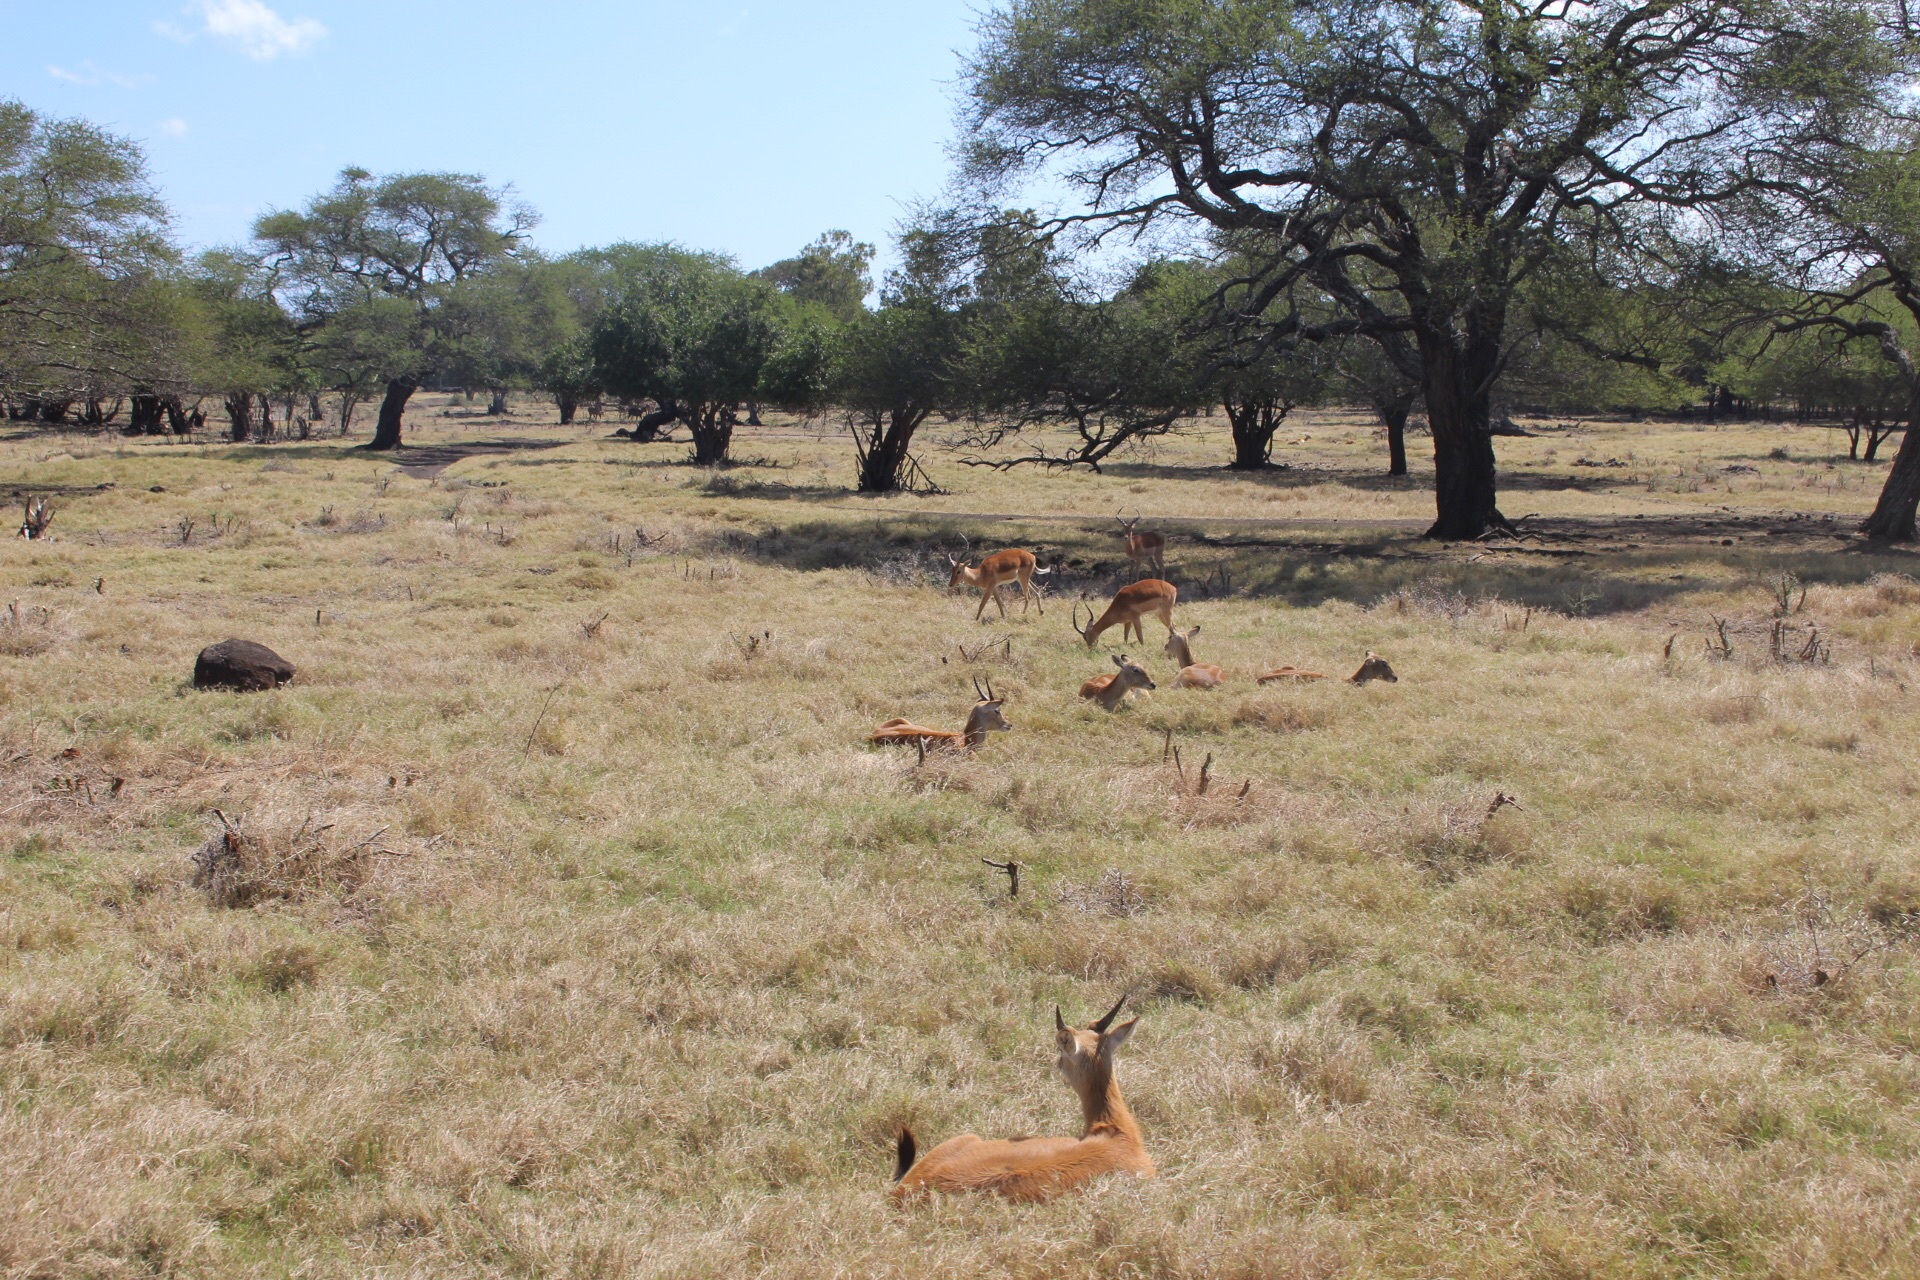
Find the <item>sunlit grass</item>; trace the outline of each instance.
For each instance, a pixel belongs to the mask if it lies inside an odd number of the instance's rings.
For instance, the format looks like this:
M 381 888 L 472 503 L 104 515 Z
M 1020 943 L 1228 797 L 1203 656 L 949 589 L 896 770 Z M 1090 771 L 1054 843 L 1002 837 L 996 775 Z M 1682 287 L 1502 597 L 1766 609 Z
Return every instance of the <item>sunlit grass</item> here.
M 1723 519 L 1726 530 L 1441 548 L 1412 540 L 1432 510 L 1424 478 L 1387 482 L 1382 447 L 1360 415 L 1316 414 L 1275 451 L 1295 469 L 1251 480 L 1225 472 L 1221 423 L 1097 475 L 963 468 L 932 426 L 924 460 L 947 496 L 856 498 L 847 442 L 827 426 L 742 433 L 743 466 L 712 475 L 678 464 L 684 445 L 639 446 L 533 422 L 484 429 L 570 441 L 557 450 L 466 459 L 431 483 L 328 441 L 244 449 L 34 437 L 0 443 L 0 478 L 108 490 L 57 496 L 52 541 L 0 549 L 0 780 L 0 1274 L 196 1274 L 929 1275 L 1904 1275 L 1920 1269 L 1914 946 L 1876 952 L 1829 986 L 1802 981 L 1807 894 L 1829 899 L 1825 946 L 1892 936 L 1920 911 L 1915 558 L 1838 539 L 1816 517 L 1864 512 L 1884 469 L 1837 461 L 1834 431 L 1619 423 L 1500 444 L 1510 516 Z M 1143 1020 L 1120 1074 L 1162 1176 L 1039 1207 L 966 1200 L 898 1212 L 882 1196 L 900 1123 L 924 1138 L 1071 1131 L 1078 1111 L 1050 1070 L 1052 1004 L 1083 1020 L 1131 990 Z M 1162 684 L 1109 715 L 1075 696 L 1120 644 L 1090 654 L 1067 627 L 1071 598 L 1111 591 L 1124 558 L 1111 513 L 1124 505 L 1163 529 L 1198 657 L 1227 671 L 1221 690 L 1175 691 L 1157 636 L 1132 649 Z M 974 624 L 977 593 L 947 594 L 943 557 L 969 536 L 975 551 L 1026 543 L 1057 567 L 1045 615 Z M 217 808 L 276 850 L 325 842 L 243 907 L 216 906 L 192 878 Z M 968 761 L 865 746 L 888 717 L 957 729 L 986 673 L 1016 726 Z M 232 634 L 267 642 L 301 668 L 274 694 L 196 694 L 186 687 L 196 649 Z M 1398 685 L 1253 685 L 1283 662 L 1346 675 L 1369 648 L 1393 662 Z M 480 435 L 430 401 L 418 439 Z M 1776 619 L 1781 574 L 1808 584 L 1803 608 Z M 1020 898 L 979 857 L 1023 863 Z M 1791 660 L 1817 628 L 1827 662 Z

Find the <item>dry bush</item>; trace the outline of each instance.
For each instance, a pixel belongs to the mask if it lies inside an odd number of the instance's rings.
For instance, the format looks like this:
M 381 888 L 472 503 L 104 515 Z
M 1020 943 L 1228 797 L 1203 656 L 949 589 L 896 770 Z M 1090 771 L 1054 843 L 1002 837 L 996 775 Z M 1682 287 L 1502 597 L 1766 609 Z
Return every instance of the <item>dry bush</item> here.
M 382 832 L 350 844 L 330 822 L 317 821 L 313 813 L 292 824 L 287 813 L 269 810 L 231 819 L 219 810 L 213 811 L 219 826 L 193 856 L 192 886 L 203 891 L 216 907 L 245 907 L 264 900 L 351 895 L 363 887 L 380 859 L 393 853 L 377 844 Z
M 1135 915 L 1147 908 L 1147 900 L 1137 883 L 1123 871 L 1109 867 L 1098 880 L 1090 883 L 1062 885 L 1055 894 L 1060 902 L 1083 914 L 1124 918 Z
M 1373 1092 L 1374 1055 L 1368 1042 L 1329 1019 L 1316 1017 L 1303 1022 L 1286 1024 L 1276 1031 L 1270 1043 L 1255 1050 L 1254 1063 L 1263 1070 L 1274 1071 L 1291 1084 L 1327 1102 L 1342 1105 L 1354 1105 L 1365 1102 Z

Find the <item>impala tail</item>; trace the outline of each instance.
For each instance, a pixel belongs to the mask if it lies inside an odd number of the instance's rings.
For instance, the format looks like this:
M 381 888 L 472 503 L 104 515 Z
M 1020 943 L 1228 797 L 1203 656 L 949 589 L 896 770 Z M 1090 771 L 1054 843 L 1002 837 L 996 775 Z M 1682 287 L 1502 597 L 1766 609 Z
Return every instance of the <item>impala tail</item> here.
M 896 1170 L 892 1180 L 896 1183 L 900 1182 L 915 1163 L 917 1150 L 916 1140 L 911 1130 L 903 1126 L 898 1137 L 896 1164 Z

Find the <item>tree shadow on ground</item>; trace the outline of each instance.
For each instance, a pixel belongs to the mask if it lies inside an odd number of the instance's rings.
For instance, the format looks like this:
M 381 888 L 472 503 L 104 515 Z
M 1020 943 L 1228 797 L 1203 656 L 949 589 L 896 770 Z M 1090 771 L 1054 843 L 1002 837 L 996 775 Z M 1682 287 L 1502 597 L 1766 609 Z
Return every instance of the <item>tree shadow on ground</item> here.
M 1846 585 L 1867 581 L 1877 574 L 1920 572 L 1920 553 L 1866 542 L 1845 532 L 1848 526 L 1813 516 L 1574 518 L 1527 523 L 1524 537 L 1481 544 L 1432 544 L 1417 537 L 1417 522 L 1304 522 L 1213 520 L 1195 534 L 1172 522 L 1166 576 L 1189 602 L 1232 596 L 1301 608 L 1339 601 L 1371 607 L 1405 590 L 1592 616 L 1640 611 L 1680 597 L 1747 579 L 1758 589 L 1788 573 L 1808 584 Z M 1009 545 L 1030 548 L 1051 571 L 1044 580 L 1051 598 L 1104 599 L 1132 577 L 1116 538 L 1093 518 L 997 517 L 929 513 L 768 525 L 757 532 L 723 531 L 706 550 L 799 571 L 856 570 L 901 585 L 945 582 L 949 553 L 971 559 Z

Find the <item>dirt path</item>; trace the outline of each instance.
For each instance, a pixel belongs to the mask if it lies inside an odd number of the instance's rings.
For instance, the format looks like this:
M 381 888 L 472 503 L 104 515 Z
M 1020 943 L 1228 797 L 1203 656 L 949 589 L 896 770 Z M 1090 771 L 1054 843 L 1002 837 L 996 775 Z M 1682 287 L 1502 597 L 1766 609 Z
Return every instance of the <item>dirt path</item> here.
M 499 439 L 461 442 L 452 444 L 404 448 L 395 460 L 397 465 L 409 475 L 419 479 L 431 479 L 465 458 L 491 454 L 503 454 L 552 449 L 579 442 L 572 439 L 536 439 Z

